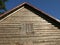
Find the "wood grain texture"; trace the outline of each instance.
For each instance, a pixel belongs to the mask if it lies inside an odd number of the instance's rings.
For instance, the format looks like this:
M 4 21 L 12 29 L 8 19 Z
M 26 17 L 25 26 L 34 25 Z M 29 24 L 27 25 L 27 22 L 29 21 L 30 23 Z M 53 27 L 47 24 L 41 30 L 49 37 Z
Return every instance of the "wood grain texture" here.
M 59 29 L 53 25 L 51 24 L 53 23 L 50 23 L 44 19 L 45 18 L 40 17 L 34 13 L 27 9 L 23 7 L 19 9 L 6 17 L 4 19 L 0 20 L 0 45 L 60 45 L 60 29 Z

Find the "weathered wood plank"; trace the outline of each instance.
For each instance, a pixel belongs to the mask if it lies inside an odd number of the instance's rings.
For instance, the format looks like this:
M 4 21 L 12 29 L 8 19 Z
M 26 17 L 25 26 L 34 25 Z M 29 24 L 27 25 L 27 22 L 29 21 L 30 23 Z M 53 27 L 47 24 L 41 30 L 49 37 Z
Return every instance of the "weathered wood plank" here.
M 10 14 L 8 14 L 10 15 L 6 17 L 0 21 L 0 45 L 60 45 L 60 29 L 59 29 L 53 25 L 51 25 L 53 24 L 47 21 L 41 17 L 40 17 L 34 13 L 27 9 L 23 7 L 14 12 Z M 23 13 L 22 14 L 22 12 L 23 12 Z

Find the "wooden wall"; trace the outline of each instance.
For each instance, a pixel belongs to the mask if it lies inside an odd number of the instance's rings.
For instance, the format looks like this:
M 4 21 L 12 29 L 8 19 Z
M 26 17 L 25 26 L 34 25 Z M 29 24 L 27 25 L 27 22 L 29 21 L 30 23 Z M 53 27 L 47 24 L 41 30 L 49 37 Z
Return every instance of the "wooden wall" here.
M 59 29 L 53 25 L 51 24 L 53 23 L 50 23 L 43 18 L 40 17 L 34 13 L 29 10 L 25 8 L 24 9 L 24 5 L 23 7 L 14 12 L 10 14 L 6 17 L 1 20 L 0 21 L 0 45 L 60 45 L 60 29 Z

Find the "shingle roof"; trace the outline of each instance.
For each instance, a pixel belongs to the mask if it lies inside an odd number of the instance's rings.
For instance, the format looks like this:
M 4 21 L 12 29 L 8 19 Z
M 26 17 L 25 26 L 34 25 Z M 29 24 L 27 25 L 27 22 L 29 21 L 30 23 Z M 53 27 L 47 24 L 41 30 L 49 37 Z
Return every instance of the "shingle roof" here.
M 45 19 L 58 26 L 59 26 L 60 29 L 60 20 L 59 20 L 55 18 L 50 15 L 49 15 L 41 10 L 39 9 L 38 9 L 30 4 L 26 2 L 23 3 L 16 7 L 11 10 L 8 11 L 3 14 L 0 15 L 0 20 L 7 16 L 8 15 L 12 13 L 23 6 L 27 6 L 25 7 L 32 11 Z M 41 15 L 38 14 L 43 14 Z

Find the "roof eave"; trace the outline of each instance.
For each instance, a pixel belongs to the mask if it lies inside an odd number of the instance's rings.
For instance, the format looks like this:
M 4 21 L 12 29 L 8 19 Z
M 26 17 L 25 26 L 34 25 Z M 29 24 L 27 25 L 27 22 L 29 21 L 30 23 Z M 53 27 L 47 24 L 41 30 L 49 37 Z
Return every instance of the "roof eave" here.
M 13 12 L 21 7 L 26 4 L 30 6 L 38 11 L 39 11 L 52 19 L 58 22 L 59 24 L 60 22 L 60 20 L 59 20 L 48 14 L 42 11 L 42 10 L 35 7 L 29 3 L 27 2 L 25 2 L 16 7 L 11 10 L 8 11 L 3 14 L 0 15 L 0 18 L 4 17 L 4 16 L 9 14 Z

